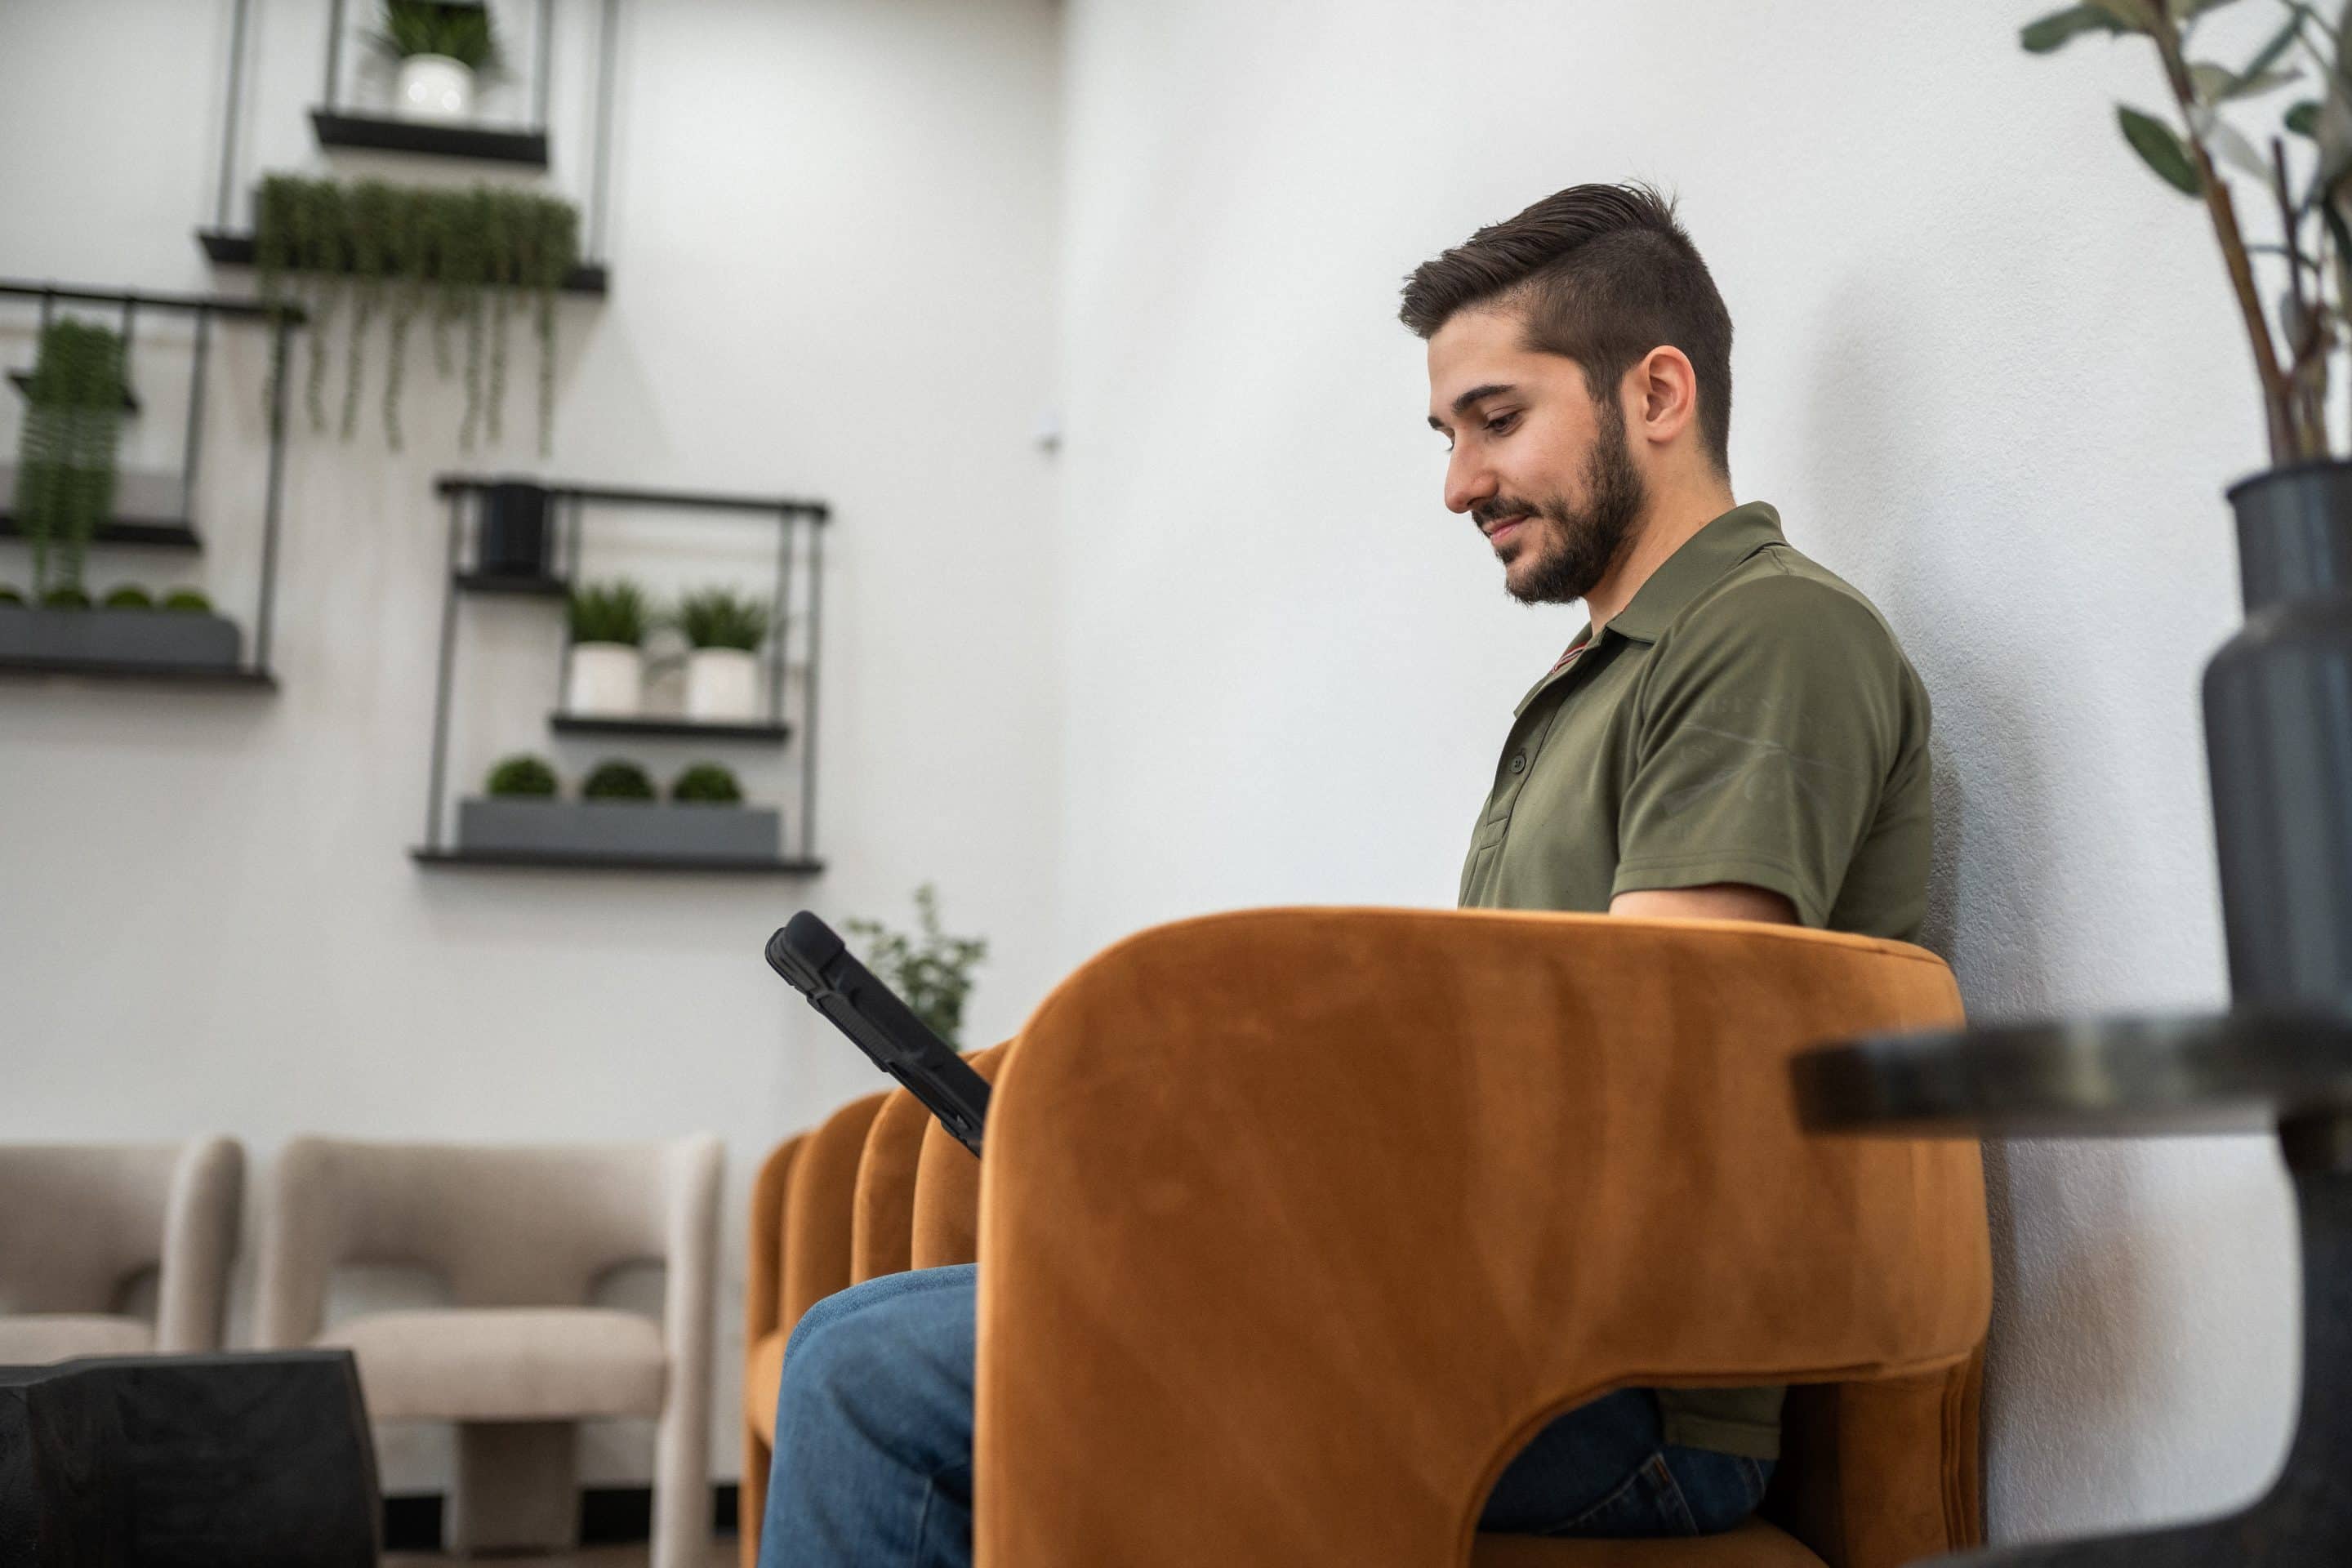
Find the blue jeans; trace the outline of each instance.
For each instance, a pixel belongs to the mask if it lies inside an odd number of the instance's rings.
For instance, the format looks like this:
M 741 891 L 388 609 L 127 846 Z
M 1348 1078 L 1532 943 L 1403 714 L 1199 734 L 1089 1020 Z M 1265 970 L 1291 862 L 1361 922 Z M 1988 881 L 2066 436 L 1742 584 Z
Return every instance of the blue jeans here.
M 797 1324 L 785 1352 L 760 1558 L 761 1568 L 965 1566 L 971 1563 L 976 1268 L 963 1266 L 887 1275 L 819 1301 Z M 1664 1443 L 1656 1401 L 1646 1390 L 1624 1390 L 1569 1412 L 1543 1429 L 1502 1474 L 1482 1513 L 1481 1528 L 1512 1533 L 1598 1537 L 1694 1535 L 1731 1529 L 1755 1510 L 1769 1477 L 1771 1463 Z

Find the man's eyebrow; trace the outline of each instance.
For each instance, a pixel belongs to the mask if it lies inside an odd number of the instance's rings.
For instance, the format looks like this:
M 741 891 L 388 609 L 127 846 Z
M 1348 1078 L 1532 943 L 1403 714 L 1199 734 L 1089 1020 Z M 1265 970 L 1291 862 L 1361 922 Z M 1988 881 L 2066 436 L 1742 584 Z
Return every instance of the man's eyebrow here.
M 1455 398 L 1451 405 L 1451 413 L 1458 418 L 1472 406 L 1485 398 L 1515 392 L 1517 388 L 1513 384 L 1485 384 L 1467 390 Z M 1433 428 L 1443 430 L 1444 426 L 1434 415 L 1428 416 Z

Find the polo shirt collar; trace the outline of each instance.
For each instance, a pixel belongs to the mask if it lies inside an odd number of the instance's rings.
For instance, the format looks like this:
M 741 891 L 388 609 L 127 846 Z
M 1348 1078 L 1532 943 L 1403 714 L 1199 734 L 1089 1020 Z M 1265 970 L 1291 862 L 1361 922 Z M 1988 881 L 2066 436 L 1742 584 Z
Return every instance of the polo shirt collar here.
M 1707 523 L 1654 571 L 1622 610 L 1603 627 L 1600 637 L 1614 635 L 1646 645 L 1654 644 L 1672 622 L 1700 593 L 1759 550 L 1785 542 L 1777 510 L 1767 502 L 1751 502 L 1733 509 Z M 1582 659 L 1563 658 L 1521 700 L 1517 711 L 1523 714 L 1538 695 Z M 1585 649 L 1599 640 L 1589 623 L 1571 645 L 1571 651 Z
M 1703 592 L 1733 568 L 1763 548 L 1785 542 L 1777 510 L 1769 503 L 1754 502 L 1735 508 L 1715 519 L 1689 539 L 1652 574 L 1623 609 L 1602 628 L 1634 641 L 1653 645 L 1677 616 Z

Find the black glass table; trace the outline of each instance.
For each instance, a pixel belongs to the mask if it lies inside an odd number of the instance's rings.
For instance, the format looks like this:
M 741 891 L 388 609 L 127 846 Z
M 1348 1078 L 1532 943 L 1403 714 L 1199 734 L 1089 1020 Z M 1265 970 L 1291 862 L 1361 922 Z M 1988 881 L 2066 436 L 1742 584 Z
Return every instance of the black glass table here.
M 2231 1568 L 2235 1565 L 2352 1565 L 2352 1021 L 2234 1014 L 2203 1016 L 2130 1017 L 1865 1039 L 1808 1054 L 1793 1065 L 1798 1103 L 1807 1128 L 1816 1131 L 2005 1138 L 2119 1136 L 2276 1131 L 2295 1188 L 2300 1215 L 2305 1301 L 2302 1405 L 2296 1434 L 2280 1479 L 2264 1497 L 2243 1511 L 2215 1521 L 2114 1537 L 1986 1552 L 1939 1561 L 1979 1568 Z

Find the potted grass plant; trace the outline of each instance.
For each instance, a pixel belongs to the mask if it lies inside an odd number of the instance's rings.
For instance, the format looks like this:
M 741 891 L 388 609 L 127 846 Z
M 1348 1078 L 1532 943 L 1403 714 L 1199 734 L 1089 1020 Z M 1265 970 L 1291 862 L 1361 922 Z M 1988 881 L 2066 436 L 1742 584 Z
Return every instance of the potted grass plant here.
M 490 13 L 485 5 L 431 0 L 384 0 L 378 30 L 368 37 L 372 47 L 396 64 L 394 106 L 404 117 L 439 122 L 463 121 L 474 117 L 478 83 L 503 72 L 499 44 Z
M 642 646 L 649 620 L 644 591 L 632 582 L 619 580 L 580 587 L 571 596 L 569 611 L 571 641 L 564 707 L 568 712 L 579 715 L 628 716 L 639 712 L 643 702 L 645 666 Z
M 690 645 L 686 671 L 686 712 L 691 720 L 712 722 L 743 722 L 754 719 L 759 711 L 759 668 L 757 652 L 768 633 L 769 608 L 754 597 L 716 586 L 684 596 L 670 618 Z
M 2146 50 L 2168 107 L 2117 109 L 2121 136 L 2147 169 L 2200 212 L 2220 252 L 2261 398 L 2271 467 L 2231 486 L 2245 625 L 2209 662 L 2202 685 L 2207 748 L 2232 998 L 2240 1008 L 2340 1016 L 2352 994 L 2352 923 L 2344 889 L 2352 883 L 2352 471 L 2334 377 L 2352 334 L 2352 79 L 2343 52 L 2352 8 L 2269 0 L 2258 47 L 2237 64 L 2213 60 L 2201 32 L 2216 12 L 2251 18 L 2249 0 L 2095 0 L 2046 16 L 2023 28 L 2022 47 L 2042 55 L 2095 38 Z

